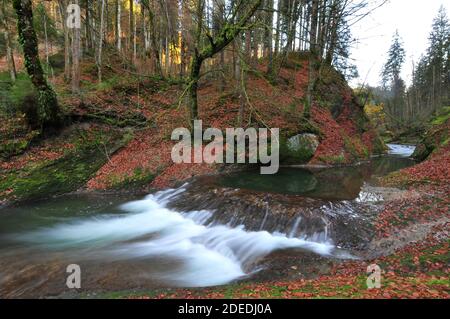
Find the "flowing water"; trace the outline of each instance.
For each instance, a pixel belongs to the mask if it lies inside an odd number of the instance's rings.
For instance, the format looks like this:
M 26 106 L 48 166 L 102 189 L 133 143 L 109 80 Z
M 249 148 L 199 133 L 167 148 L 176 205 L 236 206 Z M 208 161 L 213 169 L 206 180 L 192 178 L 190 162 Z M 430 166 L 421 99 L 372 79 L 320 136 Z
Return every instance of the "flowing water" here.
M 328 216 L 341 215 L 350 216 L 350 220 L 359 220 L 357 207 L 364 185 L 371 182 L 373 178 L 413 164 L 406 158 L 412 154 L 413 148 L 392 145 L 391 155 L 373 159 L 369 164 L 356 168 L 342 168 L 313 172 L 302 169 L 283 169 L 276 176 L 262 176 L 251 171 L 223 176 L 210 183 L 203 183 L 198 191 L 195 184 L 151 194 L 143 198 L 127 198 L 109 195 L 71 195 L 0 209 L 0 296 L 10 297 L 25 296 L 57 296 L 67 291 L 65 284 L 67 264 L 79 264 L 82 271 L 82 288 L 88 291 L 162 287 L 201 287 L 225 284 L 237 280 L 250 280 L 268 266 L 263 262 L 266 257 L 281 251 L 288 251 L 295 256 L 314 255 L 323 258 L 352 258 L 351 254 L 342 250 L 337 243 L 340 239 L 345 242 L 345 236 L 339 237 L 335 230 L 331 237 Z M 230 189 L 242 191 L 246 197 L 268 200 L 268 194 L 279 194 L 286 205 L 294 207 L 296 213 L 289 219 L 277 217 L 267 203 L 253 209 L 232 204 L 222 204 L 221 200 L 233 198 L 227 195 L 220 199 L 219 192 L 225 194 Z M 313 220 L 314 206 L 325 214 L 318 217 L 318 224 Z M 342 227 L 350 227 L 346 218 Z M 299 198 L 307 200 L 300 205 Z M 195 201 L 196 195 L 202 202 Z M 238 198 L 239 203 L 246 202 Z

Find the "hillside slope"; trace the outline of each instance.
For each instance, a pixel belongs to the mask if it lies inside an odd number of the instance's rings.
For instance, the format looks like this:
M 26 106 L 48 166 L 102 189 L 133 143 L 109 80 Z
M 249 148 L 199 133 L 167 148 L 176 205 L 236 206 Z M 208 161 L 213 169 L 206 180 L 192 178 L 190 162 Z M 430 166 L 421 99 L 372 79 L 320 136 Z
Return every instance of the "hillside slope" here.
M 2 200 L 26 198 L 28 190 L 35 184 L 24 186 L 16 180 L 21 176 L 33 180 L 34 173 L 56 161 L 61 161 L 54 170 L 64 170 L 64 158 L 75 156 L 68 151 L 83 149 L 82 143 L 95 144 L 96 156 L 101 159 L 94 167 L 86 171 L 87 175 L 80 176 L 81 185 L 90 190 L 121 189 L 136 186 L 147 190 L 168 187 L 196 175 L 214 173 L 224 169 L 223 165 L 191 164 L 173 164 L 170 154 L 175 142 L 170 140 L 171 132 L 177 127 L 189 127 L 184 100 L 180 103 L 184 90 L 181 83 L 166 81 L 146 76 L 138 76 L 136 72 L 115 67 L 120 64 L 113 55 L 105 63 L 102 83 L 97 83 L 94 61 L 86 60 L 82 66 L 82 93 L 77 97 L 70 94 L 70 87 L 64 81 L 60 70 L 55 67 L 56 76 L 52 81 L 71 124 L 58 136 L 45 138 L 36 137 L 33 130 L 25 127 L 21 112 L 16 113 L 13 124 L 18 127 L 15 131 L 8 127 L 1 131 L 10 134 L 2 137 L 2 146 L 11 148 L 11 142 L 20 138 L 20 150 L 13 143 L 11 152 L 6 152 L 0 160 L 4 181 L 0 186 Z M 281 140 L 281 159 L 284 164 L 342 165 L 355 163 L 383 150 L 383 144 L 369 123 L 344 79 L 333 68 L 323 68 L 315 95 L 311 121 L 306 125 L 302 118 L 303 108 L 308 79 L 307 58 L 301 55 L 289 56 L 285 66 L 280 71 L 275 84 L 264 77 L 265 63 L 261 62 L 250 71 L 245 78 L 242 95 L 236 91 L 237 83 L 229 82 L 222 91 L 220 80 L 209 74 L 202 79 L 199 91 L 199 114 L 203 122 L 203 128 L 212 127 L 222 129 L 239 126 L 238 115 L 243 104 L 242 121 L 244 128 L 253 127 L 280 128 Z M 285 151 L 288 138 L 304 133 L 314 133 L 320 143 L 316 151 L 306 156 Z M 32 88 L 31 93 L 24 97 L 21 103 L 25 105 L 33 99 Z M 47 188 L 37 182 L 43 194 Z M 61 147 L 63 141 L 71 147 Z M 76 189 L 81 186 L 75 181 Z M 57 185 L 64 181 L 54 181 Z
M 302 123 L 302 114 L 308 77 L 305 61 L 298 57 L 289 61 L 290 67 L 281 69 L 277 85 L 272 85 L 262 74 L 266 67 L 262 64 L 246 78 L 244 96 L 239 96 L 235 91 L 235 86 L 232 82 L 221 93 L 219 81 L 212 79 L 204 79 L 199 91 L 199 101 L 200 117 L 203 121 L 203 127 L 213 127 L 221 129 L 238 126 L 238 116 L 241 102 L 243 98 L 245 103 L 242 119 L 244 127 L 263 127 L 280 128 L 282 143 L 292 136 L 309 132 Z M 128 98 L 141 106 L 140 112 L 150 121 L 152 127 L 148 127 L 137 133 L 131 143 L 112 157 L 110 162 L 105 165 L 87 185 L 92 189 L 102 189 L 113 187 L 117 183 L 133 177 L 136 171 L 140 172 L 144 171 L 156 177 L 150 186 L 157 188 L 170 186 L 178 181 L 199 174 L 215 172 L 223 167 L 215 165 L 202 165 L 171 164 L 170 151 L 174 143 L 169 140 L 172 130 L 178 127 L 188 127 L 185 110 L 178 107 L 178 100 L 182 92 L 179 87 L 171 85 L 149 94 L 143 93 L 137 98 L 135 94 Z M 311 158 L 297 160 L 284 152 L 283 144 L 281 150 L 281 159 L 298 164 L 350 164 L 369 157 L 373 153 L 383 151 L 383 147 L 364 115 L 362 108 L 353 100 L 352 91 L 338 73 L 331 68 L 323 71 L 322 81 L 318 87 L 316 101 L 312 113 L 312 125 L 318 129 L 320 143 L 318 148 Z M 116 88 L 104 93 L 110 96 L 107 100 L 115 100 L 114 94 L 120 89 Z M 87 99 L 87 105 L 96 103 Z M 132 91 L 127 89 L 120 88 L 121 91 Z M 124 104 L 116 106 L 119 110 Z M 100 98 L 96 93 L 94 99 Z

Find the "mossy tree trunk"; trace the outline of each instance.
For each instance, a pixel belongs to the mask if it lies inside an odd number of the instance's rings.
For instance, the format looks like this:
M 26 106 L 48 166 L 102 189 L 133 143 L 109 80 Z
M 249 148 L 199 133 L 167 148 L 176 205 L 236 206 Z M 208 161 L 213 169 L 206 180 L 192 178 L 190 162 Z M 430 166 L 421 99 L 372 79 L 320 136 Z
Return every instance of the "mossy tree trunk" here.
M 38 50 L 38 42 L 33 25 L 33 16 L 31 0 L 13 0 L 13 5 L 18 17 L 18 27 L 19 41 L 23 49 L 25 66 L 31 80 L 38 93 L 37 119 L 38 123 L 41 127 L 50 126 L 58 126 L 60 122 L 59 106 L 57 100 L 56 94 L 46 80 L 39 57 Z

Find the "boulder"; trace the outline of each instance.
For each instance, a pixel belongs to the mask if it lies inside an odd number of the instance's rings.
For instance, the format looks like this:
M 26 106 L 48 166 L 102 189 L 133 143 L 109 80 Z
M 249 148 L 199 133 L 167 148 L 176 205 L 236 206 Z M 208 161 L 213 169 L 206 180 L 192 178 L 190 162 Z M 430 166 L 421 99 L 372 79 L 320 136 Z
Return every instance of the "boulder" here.
M 300 134 L 289 138 L 286 142 L 286 147 L 285 154 L 286 161 L 293 163 L 305 163 L 309 161 L 314 155 L 320 143 L 318 136 L 313 134 Z

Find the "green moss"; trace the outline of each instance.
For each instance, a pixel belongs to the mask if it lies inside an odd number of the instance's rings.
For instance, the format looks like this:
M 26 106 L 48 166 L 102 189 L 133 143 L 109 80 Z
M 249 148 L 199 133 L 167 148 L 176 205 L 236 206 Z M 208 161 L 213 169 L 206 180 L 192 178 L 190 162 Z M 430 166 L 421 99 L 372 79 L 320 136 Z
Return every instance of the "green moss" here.
M 429 287 L 438 286 L 450 286 L 450 280 L 448 279 L 433 279 L 435 280 L 431 280 L 427 282 L 426 281 L 426 285 L 431 286 Z
M 324 163 L 332 165 L 342 165 L 346 163 L 347 161 L 343 153 L 339 155 L 320 156 L 319 159 L 319 160 Z
M 84 185 L 94 174 L 99 169 L 108 161 L 108 156 L 122 145 L 120 137 L 117 132 L 90 131 L 91 132 L 79 131 L 72 142 L 75 144 L 75 149 L 67 151 L 61 158 L 51 161 L 43 161 L 36 165 L 28 165 L 21 169 L 11 171 L 3 175 L 0 184 L 0 194 L 8 194 L 5 199 L 14 200 L 23 200 L 43 198 L 54 195 L 62 194 L 77 190 Z
M 10 77 L 8 72 L 2 72 L 0 75 L 0 112 L 9 115 L 14 114 L 19 111 L 21 111 L 21 108 L 25 101 L 27 97 L 36 95 L 34 88 L 27 74 L 22 72 L 18 73 L 15 83 L 10 82 Z
M 13 156 L 18 155 L 24 152 L 30 145 L 34 138 L 39 135 L 39 131 L 31 131 L 23 136 L 14 138 L 8 139 L 0 143 L 0 158 L 8 159 Z
M 135 188 L 143 186 L 148 185 L 153 181 L 157 174 L 147 169 L 141 167 L 137 167 L 131 176 L 122 176 L 113 174 L 108 177 L 108 182 L 111 187 L 116 189 Z
M 388 149 L 385 143 L 382 138 L 377 135 L 378 136 L 374 138 L 372 142 L 373 142 L 373 149 L 372 151 L 374 155 L 378 155 L 386 153 L 387 149 Z
M 438 116 L 435 117 L 432 121 L 432 125 L 441 125 L 447 122 L 450 118 L 450 106 L 446 106 L 440 111 Z

